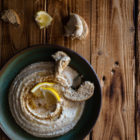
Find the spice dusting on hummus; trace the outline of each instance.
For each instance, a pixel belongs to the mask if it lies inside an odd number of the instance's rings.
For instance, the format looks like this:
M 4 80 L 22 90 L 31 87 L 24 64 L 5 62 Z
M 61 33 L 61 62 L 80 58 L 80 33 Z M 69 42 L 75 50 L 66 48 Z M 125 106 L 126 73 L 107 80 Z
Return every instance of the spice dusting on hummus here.
M 47 137 L 45 138 L 59 136 L 64 134 L 70 130 L 76 125 L 80 118 L 83 112 L 85 101 L 93 95 L 94 91 L 94 86 L 92 82 L 86 81 L 82 83 L 81 77 L 79 73 L 68 65 L 69 65 L 71 59 L 66 53 L 59 51 L 52 55 L 53 59 L 54 57 L 55 62 L 40 62 L 34 63 L 28 66 L 21 71 L 17 76 L 13 82 L 10 88 L 9 95 L 9 101 L 10 109 L 14 118 L 18 125 L 22 128 L 27 132 L 35 136 L 40 137 Z M 75 86 L 79 87 L 76 91 L 71 87 Z

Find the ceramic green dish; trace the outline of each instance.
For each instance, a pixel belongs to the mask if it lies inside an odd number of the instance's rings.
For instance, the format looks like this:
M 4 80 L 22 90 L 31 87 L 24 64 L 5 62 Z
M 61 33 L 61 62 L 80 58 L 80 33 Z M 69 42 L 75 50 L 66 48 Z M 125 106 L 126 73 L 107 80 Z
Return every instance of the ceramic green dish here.
M 75 127 L 65 135 L 53 138 L 50 139 L 61 140 L 76 140 L 83 139 L 90 131 L 94 125 L 98 117 L 100 111 L 101 103 L 101 89 L 99 81 L 95 72 L 89 63 L 82 57 L 73 51 L 69 49 L 53 45 L 38 45 L 33 47 L 32 47 L 21 52 L 12 58 L 2 69 L 0 73 L 0 126 L 10 139 L 15 140 L 49 140 L 46 138 L 38 138 L 31 135 L 27 133 L 16 124 L 13 118 L 9 109 L 8 100 L 8 91 L 11 83 L 16 76 L 23 68 L 32 63 L 39 61 L 50 61 L 52 60 L 51 55 L 55 52 L 59 50 L 61 50 L 67 53 L 72 59 L 70 65 L 79 71 L 85 78 L 86 76 L 86 80 L 89 80 L 95 84 L 95 92 L 93 97 L 87 101 L 86 102 L 86 106 L 85 106 L 83 114 L 81 118 Z

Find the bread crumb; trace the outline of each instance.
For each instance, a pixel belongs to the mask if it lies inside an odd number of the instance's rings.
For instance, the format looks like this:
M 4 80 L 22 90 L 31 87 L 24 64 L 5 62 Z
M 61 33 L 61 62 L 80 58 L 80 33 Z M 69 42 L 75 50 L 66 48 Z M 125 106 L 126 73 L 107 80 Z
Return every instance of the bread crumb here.
M 10 24 L 16 25 L 20 25 L 20 19 L 17 13 L 12 9 L 7 9 L 9 10 L 4 10 L 1 14 L 1 19 L 5 22 L 12 23 Z

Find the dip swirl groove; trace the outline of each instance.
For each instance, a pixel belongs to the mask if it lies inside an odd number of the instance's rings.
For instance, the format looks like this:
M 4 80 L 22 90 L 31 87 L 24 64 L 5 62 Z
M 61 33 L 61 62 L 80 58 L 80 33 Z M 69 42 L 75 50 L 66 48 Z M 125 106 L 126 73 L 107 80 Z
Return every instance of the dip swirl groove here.
M 27 132 L 35 136 L 40 137 L 52 137 L 59 136 L 64 134 L 73 128 L 79 120 L 83 112 L 85 101 L 75 102 L 67 99 L 63 96 L 67 89 L 68 88 L 72 86 L 72 82 L 78 74 L 78 72 L 71 68 L 72 67 L 67 66 L 69 62 L 63 63 L 59 63 L 60 67 L 55 63 L 53 62 L 39 62 L 32 64 L 23 69 L 16 77 L 11 86 L 9 92 L 9 101 L 10 109 L 15 120 L 17 124 Z M 41 97 L 37 98 L 33 97 L 30 91 L 35 85 L 39 83 L 46 82 L 53 82 L 54 84 L 53 88 L 57 91 L 58 91 L 59 95 L 61 98 L 61 102 L 55 101 L 53 108 L 49 109 L 44 108 L 46 97 L 45 99 Z M 39 103 L 35 108 L 34 108 L 32 104 L 30 104 L 30 99 L 34 100 L 35 101 L 43 103 L 43 107 L 40 107 Z M 44 91 L 38 90 L 42 93 Z M 57 66 L 57 71 L 56 69 Z

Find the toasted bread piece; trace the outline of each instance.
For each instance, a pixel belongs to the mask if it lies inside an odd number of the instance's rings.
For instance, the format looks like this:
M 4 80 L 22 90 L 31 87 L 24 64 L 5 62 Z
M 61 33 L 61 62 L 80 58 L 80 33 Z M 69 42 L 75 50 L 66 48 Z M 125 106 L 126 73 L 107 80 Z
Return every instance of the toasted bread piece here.
M 5 22 L 6 22 L 16 25 L 20 25 L 20 19 L 17 13 L 12 9 L 7 9 L 9 10 L 4 10 L 1 14 L 1 19 Z
M 64 92 L 64 96 L 67 100 L 68 99 L 72 101 L 84 101 L 90 98 L 94 93 L 94 84 L 88 81 L 86 81 L 79 87 L 80 88 L 76 91 L 71 88 L 67 89 L 65 93 Z
M 59 61 L 60 60 L 64 57 L 68 57 L 68 56 L 65 52 L 61 51 L 57 51 L 56 53 L 51 56 L 53 57 L 55 61 Z
M 83 30 L 82 35 L 77 38 L 81 40 L 86 38 L 88 34 L 89 31 L 88 26 L 85 20 L 80 16 L 80 18 L 82 22 L 83 26 Z
M 70 58 L 67 54 L 61 51 L 56 52 L 54 55 L 52 55 L 53 58 L 56 62 L 55 75 L 58 76 L 56 75 L 61 75 L 61 74 L 68 65 L 69 64 L 71 59 Z
M 76 38 L 80 40 L 85 39 L 88 34 L 89 31 L 88 26 L 86 22 L 80 15 L 73 13 L 71 13 L 68 21 L 65 27 L 64 26 L 65 30 L 65 36 L 68 37 L 72 37 L 70 38 L 74 39 Z

